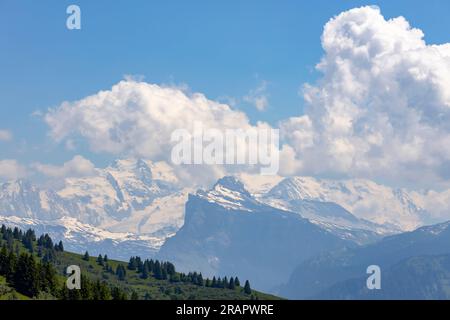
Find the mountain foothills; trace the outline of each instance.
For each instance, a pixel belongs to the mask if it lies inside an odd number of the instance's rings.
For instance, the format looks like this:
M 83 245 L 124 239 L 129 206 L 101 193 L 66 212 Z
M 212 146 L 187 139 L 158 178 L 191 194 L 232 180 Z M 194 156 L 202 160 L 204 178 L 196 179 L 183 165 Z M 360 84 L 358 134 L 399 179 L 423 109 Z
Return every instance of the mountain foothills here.
M 249 280 L 242 284 L 238 277 L 204 278 L 201 273 L 191 272 L 187 274 L 177 272 L 173 263 L 156 260 L 141 259 L 137 256 L 131 257 L 128 263 L 109 259 L 107 255 L 100 255 L 96 257 L 90 257 L 88 251 L 83 255 L 66 252 L 62 242 L 54 243 L 48 233 L 37 238 L 34 231 L 30 229 L 25 232 L 16 228 L 12 229 L 2 226 L 0 230 L 0 299 L 18 299 L 22 300 L 35 299 L 52 300 L 56 299 L 69 300 L 110 300 L 191 299 L 278 299 L 275 297 L 252 290 Z M 67 266 L 78 265 L 81 271 L 81 282 L 80 289 L 69 289 L 66 284 L 69 275 L 65 274 Z
M 209 189 L 196 190 L 182 186 L 167 165 L 139 159 L 122 159 L 85 177 L 67 179 L 55 190 L 39 187 L 26 180 L 10 181 L 0 185 L 0 224 L 25 230 L 32 227 L 38 234 L 48 234 L 56 241 L 62 240 L 66 249 L 81 254 L 87 251 L 96 256 L 105 254 L 111 259 L 126 260 L 132 256 L 173 262 L 184 274 L 194 270 L 209 278 L 225 275 L 236 275 L 250 280 L 255 288 L 290 298 L 383 298 L 398 295 L 398 291 L 375 292 L 364 290 L 367 265 L 376 264 L 382 266 L 384 288 L 389 288 L 385 281 L 392 279 L 402 270 L 411 270 L 412 274 L 420 275 L 420 271 L 435 268 L 439 278 L 429 279 L 418 277 L 416 282 L 397 277 L 397 281 L 406 281 L 404 297 L 421 296 L 425 298 L 444 298 L 445 286 L 446 255 L 450 253 L 446 248 L 450 239 L 445 238 L 447 228 L 444 222 L 423 208 L 420 193 L 383 186 L 367 180 L 342 180 L 338 181 L 301 177 L 265 179 L 247 176 L 221 178 Z M 431 290 L 418 294 L 414 286 L 428 281 L 431 288 L 441 288 L 439 292 Z M 428 263 L 423 256 L 432 254 L 434 263 Z
M 422 227 L 414 231 L 387 237 L 378 242 L 365 246 L 336 251 L 317 256 L 302 263 L 295 269 L 286 285 L 280 291 L 283 296 L 299 299 L 313 298 L 326 299 L 339 299 L 343 298 L 354 299 L 380 299 L 384 298 L 403 299 L 428 298 L 437 299 L 450 299 L 450 266 L 447 262 L 450 255 L 450 222 L 430 226 Z M 382 269 L 382 290 L 367 290 L 366 283 L 367 276 L 366 268 L 374 263 Z

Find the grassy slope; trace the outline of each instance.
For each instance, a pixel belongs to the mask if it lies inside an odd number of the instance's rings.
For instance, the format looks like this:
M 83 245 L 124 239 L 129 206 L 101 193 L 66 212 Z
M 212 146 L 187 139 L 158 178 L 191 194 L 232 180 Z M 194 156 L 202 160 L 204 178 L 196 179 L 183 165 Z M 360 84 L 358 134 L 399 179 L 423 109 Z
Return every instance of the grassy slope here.
M 82 255 L 69 252 L 58 252 L 56 258 L 55 266 L 59 274 L 58 279 L 61 286 L 66 282 L 65 270 L 70 265 L 76 265 L 80 267 L 82 274 L 93 280 L 99 279 L 107 282 L 108 284 L 121 287 L 127 292 L 129 297 L 134 290 L 137 293 L 140 299 L 144 299 L 145 295 L 148 293 L 152 299 L 174 299 L 183 300 L 187 299 L 204 300 L 208 299 L 213 300 L 247 300 L 253 298 L 249 295 L 244 293 L 242 286 L 234 290 L 217 288 L 211 288 L 182 282 L 172 283 L 168 280 L 158 280 L 150 276 L 147 280 L 140 278 L 138 272 L 127 270 L 126 279 L 121 282 L 116 275 L 106 272 L 96 261 L 96 257 L 90 257 L 90 261 L 84 261 Z M 28 299 L 28 298 L 16 292 L 6 283 L 5 279 L 0 277 L 0 289 L 4 287 L 4 295 L 0 290 L 0 300 L 13 298 L 20 299 Z M 252 290 L 252 295 L 258 299 L 263 300 L 281 299 L 275 296 L 259 292 Z M 108 263 L 115 271 L 119 263 L 126 267 L 128 263 L 109 259 Z M 27 251 L 19 241 L 15 240 L 21 251 Z M 43 296 L 42 299 L 47 299 L 52 297 Z
M 4 277 L 0 276 L 0 300 L 29 300 L 29 298 L 17 292 L 7 284 L 6 280 Z
M 242 287 L 233 290 L 216 288 L 202 287 L 189 283 L 177 282 L 179 283 L 172 283 L 167 280 L 158 280 L 152 277 L 145 279 L 140 278 L 138 272 L 127 270 L 126 280 L 120 282 L 115 275 L 105 272 L 102 266 L 98 265 L 95 257 L 91 257 L 89 262 L 83 260 L 81 255 L 67 252 L 58 254 L 57 267 L 59 273 L 63 274 L 65 268 L 69 265 L 79 265 L 82 273 L 88 276 L 92 279 L 101 279 L 113 284 L 121 287 L 130 293 L 135 290 L 138 294 L 140 299 L 143 299 L 146 293 L 150 294 L 152 299 L 228 299 L 233 300 L 250 299 L 250 295 L 243 293 Z M 277 297 L 259 292 L 253 290 L 253 295 L 260 299 L 278 299 Z M 122 264 L 126 267 L 127 263 L 111 260 L 107 263 L 115 270 L 118 264 Z

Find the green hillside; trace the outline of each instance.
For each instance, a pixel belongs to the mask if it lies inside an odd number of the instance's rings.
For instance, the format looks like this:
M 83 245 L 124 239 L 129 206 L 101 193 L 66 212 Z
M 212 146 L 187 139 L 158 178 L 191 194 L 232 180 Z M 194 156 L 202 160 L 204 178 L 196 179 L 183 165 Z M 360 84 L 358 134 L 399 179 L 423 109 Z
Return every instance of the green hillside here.
M 427 255 L 408 258 L 383 271 L 381 290 L 368 290 L 365 284 L 367 278 L 360 278 L 352 279 L 338 283 L 313 298 L 317 299 L 348 300 L 444 300 L 450 300 L 450 255 Z
M 12 230 L 3 226 L 0 230 L 0 299 L 60 299 L 83 300 L 121 300 L 125 299 L 140 300 L 151 300 L 170 299 L 183 300 L 190 299 L 201 300 L 205 299 L 220 300 L 278 299 L 277 297 L 252 290 L 247 280 L 242 285 L 237 277 L 205 279 L 200 273 L 194 272 L 186 274 L 177 272 L 172 263 L 153 260 L 145 260 L 138 257 L 132 257 L 129 262 L 110 260 L 105 256 L 91 257 L 64 251 L 63 243 L 54 244 L 52 240 L 47 234 L 37 238 L 32 229 L 26 232 L 16 229 Z M 81 290 L 68 290 L 66 286 L 66 268 L 71 265 L 78 265 L 81 270 Z
M 0 300 L 29 300 L 30 298 L 23 295 L 19 293 L 7 283 L 7 282 L 5 278 L 6 277 L 0 276 Z

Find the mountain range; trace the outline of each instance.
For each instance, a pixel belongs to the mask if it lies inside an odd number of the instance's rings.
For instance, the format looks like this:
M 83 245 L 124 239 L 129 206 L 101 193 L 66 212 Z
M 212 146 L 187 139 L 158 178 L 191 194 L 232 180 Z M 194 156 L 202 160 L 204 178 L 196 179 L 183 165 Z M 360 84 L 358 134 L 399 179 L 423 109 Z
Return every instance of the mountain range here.
M 319 253 L 347 246 L 356 246 L 354 242 L 317 225 L 295 213 L 274 208 L 256 200 L 245 188 L 243 184 L 233 177 L 226 177 L 219 180 L 211 190 L 199 191 L 194 195 L 190 195 L 186 207 L 185 224 L 174 236 L 167 239 L 158 254 L 161 259 L 169 257 L 183 270 L 199 270 L 207 275 L 236 273 L 244 277 L 250 276 L 254 285 L 264 290 L 274 291 L 275 287 L 286 281 L 288 276 L 299 263 Z
M 93 253 L 104 252 L 118 259 L 125 258 L 134 252 L 145 256 L 150 255 L 157 251 L 167 237 L 172 235 L 183 225 L 184 215 L 184 204 L 187 198 L 188 190 L 177 187 L 173 182 L 173 177 L 162 168 L 143 160 L 128 159 L 116 161 L 106 168 L 97 171 L 95 175 L 87 177 L 66 179 L 63 188 L 57 191 L 41 188 L 25 180 L 10 181 L 0 185 L 0 220 L 26 229 L 31 225 L 38 231 L 49 232 L 55 239 L 64 240 L 67 246 L 76 252 L 88 247 Z
M 302 177 L 264 179 L 248 176 L 220 178 L 210 189 L 187 188 L 180 185 L 168 166 L 140 159 L 120 159 L 88 176 L 64 179 L 64 185 L 56 190 L 39 187 L 24 179 L 0 184 L 0 223 L 25 228 L 32 227 L 40 233 L 48 233 L 56 240 L 63 240 L 69 250 L 81 253 L 88 249 L 91 254 L 106 254 L 112 258 L 123 259 L 133 255 L 173 260 L 182 271 L 197 270 L 209 276 L 235 274 L 251 279 L 256 288 L 291 297 L 333 296 L 325 290 L 361 276 L 360 269 L 367 261 L 363 260 L 365 250 L 369 250 L 368 258 L 377 251 L 370 251 L 371 246 L 379 246 L 392 238 L 408 235 L 410 231 L 439 221 L 423 208 L 413 193 L 403 189 L 394 189 L 366 180 L 331 180 Z M 322 274 L 340 266 L 334 259 L 348 259 L 346 253 L 360 257 L 364 263 L 355 263 L 355 269 L 344 270 L 341 277 L 322 278 Z M 303 283 L 320 277 L 319 284 L 312 285 Z M 389 268 L 402 261 L 394 259 L 387 265 Z M 399 258 L 412 258 L 407 254 L 398 254 Z M 446 254 L 445 250 L 431 251 L 437 254 Z M 389 242 L 392 247 L 397 242 Z

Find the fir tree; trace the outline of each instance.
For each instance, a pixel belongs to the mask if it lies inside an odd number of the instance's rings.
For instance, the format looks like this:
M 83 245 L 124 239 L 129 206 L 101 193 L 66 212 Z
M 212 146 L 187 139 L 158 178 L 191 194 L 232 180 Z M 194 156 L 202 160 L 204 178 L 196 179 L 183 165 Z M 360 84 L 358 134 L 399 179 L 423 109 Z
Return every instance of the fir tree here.
M 99 255 L 96 261 L 97 261 L 98 265 L 102 266 L 104 265 L 103 260 L 103 258 L 101 254 L 99 254 Z
M 152 295 L 151 297 L 150 293 L 146 292 L 144 298 L 144 300 L 152 300 Z
M 133 291 L 131 296 L 131 300 L 139 300 L 139 297 L 136 291 Z
M 161 266 L 159 261 L 156 261 L 154 267 L 154 274 L 155 278 L 161 280 L 162 278 L 162 273 Z
M 123 281 L 124 280 L 125 280 L 126 275 L 126 271 L 124 266 L 120 264 L 119 264 L 116 269 L 116 274 L 119 280 Z
M 229 284 L 228 281 L 227 277 L 225 276 L 222 281 L 221 288 L 227 288 Z
M 235 290 L 236 287 L 234 278 L 232 277 L 231 277 L 229 282 L 228 289 Z
M 31 255 L 23 253 L 20 256 L 17 261 L 17 266 L 14 275 L 14 285 L 16 290 L 21 293 L 28 296 L 33 297 L 37 295 L 39 291 L 39 287 L 38 268 L 35 259 Z
M 202 286 L 204 286 L 204 280 L 201 273 L 197 276 L 197 285 Z
M 64 252 L 64 247 L 62 241 L 59 241 L 58 246 L 58 251 L 63 252 Z
M 147 279 L 149 276 L 149 274 L 148 265 L 146 261 L 143 266 L 141 278 L 143 279 Z
M 128 269 L 133 271 L 137 269 L 137 264 L 136 259 L 135 257 L 131 257 L 128 264 Z
M 125 292 L 118 287 L 113 287 L 111 291 L 111 295 L 113 300 L 127 300 L 127 296 Z
M 83 260 L 88 261 L 89 261 L 90 257 L 88 252 L 86 251 L 83 257 Z
M 253 293 L 252 292 L 249 281 L 247 279 L 244 286 L 244 293 L 249 294 Z

